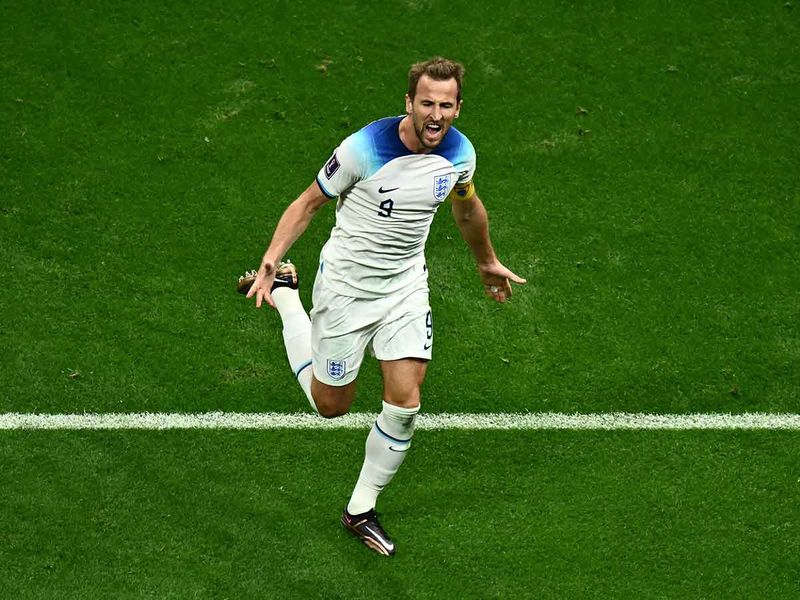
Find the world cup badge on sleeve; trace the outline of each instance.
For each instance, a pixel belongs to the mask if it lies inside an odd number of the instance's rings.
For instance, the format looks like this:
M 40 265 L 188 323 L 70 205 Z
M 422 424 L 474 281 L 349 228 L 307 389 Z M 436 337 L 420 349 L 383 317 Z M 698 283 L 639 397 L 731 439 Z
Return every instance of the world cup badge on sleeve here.
M 340 165 L 337 158 L 336 153 L 334 153 L 326 164 L 325 167 L 324 172 L 327 179 L 330 179 L 337 170 L 339 169 Z
M 434 196 L 437 201 L 443 201 L 447 196 L 451 187 L 451 174 L 435 176 L 434 179 Z
M 341 380 L 345 376 L 346 372 L 346 361 L 342 360 L 335 360 L 327 359 L 327 372 L 330 377 L 334 380 Z

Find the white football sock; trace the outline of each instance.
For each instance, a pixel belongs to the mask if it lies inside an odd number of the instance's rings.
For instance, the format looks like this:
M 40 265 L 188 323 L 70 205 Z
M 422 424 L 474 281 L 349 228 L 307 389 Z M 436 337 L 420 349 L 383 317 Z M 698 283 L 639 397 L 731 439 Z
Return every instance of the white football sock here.
M 382 411 L 367 437 L 365 458 L 359 478 L 347 507 L 347 511 L 352 515 L 361 514 L 375 507 L 377 496 L 392 479 L 402 463 L 411 444 L 416 416 L 420 408 L 402 408 L 384 402 Z
M 318 413 L 316 405 L 311 394 L 311 381 L 312 377 L 311 322 L 303 307 L 298 291 L 287 287 L 281 287 L 272 292 L 273 299 L 282 319 L 284 342 L 290 366 L 298 382 L 305 393 L 314 411 Z

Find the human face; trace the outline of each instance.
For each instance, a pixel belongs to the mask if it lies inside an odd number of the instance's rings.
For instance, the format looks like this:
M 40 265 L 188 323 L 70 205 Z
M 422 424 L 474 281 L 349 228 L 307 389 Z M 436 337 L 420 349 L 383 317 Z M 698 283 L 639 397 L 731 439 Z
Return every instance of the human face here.
M 420 146 L 419 151 L 429 151 L 435 149 L 441 142 L 452 124 L 453 120 L 458 117 L 460 111 L 461 103 L 457 100 L 458 90 L 457 82 L 454 78 L 442 81 L 435 80 L 424 74 L 418 81 L 415 96 L 413 100 L 406 94 L 406 111 L 411 117 L 415 134 Z

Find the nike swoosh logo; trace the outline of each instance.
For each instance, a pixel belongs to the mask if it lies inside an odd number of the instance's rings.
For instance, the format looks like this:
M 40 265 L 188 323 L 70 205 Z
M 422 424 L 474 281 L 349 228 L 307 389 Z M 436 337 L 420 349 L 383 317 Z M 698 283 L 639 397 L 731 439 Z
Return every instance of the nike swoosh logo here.
M 385 539 L 385 538 L 372 529 L 368 526 L 364 526 L 366 530 L 373 534 L 373 536 L 379 540 L 386 549 L 391 550 L 394 548 L 394 544 Z
M 409 448 L 408 447 L 404 449 L 396 449 L 392 446 L 389 446 L 389 450 L 395 452 L 401 453 L 403 452 L 407 452 Z
M 432 344 L 425 344 L 423 347 L 424 350 L 427 350 L 431 348 L 432 346 Z
M 381 187 L 379 187 L 379 193 L 386 193 L 397 190 L 400 188 L 398 187 L 394 188 L 384 189 Z

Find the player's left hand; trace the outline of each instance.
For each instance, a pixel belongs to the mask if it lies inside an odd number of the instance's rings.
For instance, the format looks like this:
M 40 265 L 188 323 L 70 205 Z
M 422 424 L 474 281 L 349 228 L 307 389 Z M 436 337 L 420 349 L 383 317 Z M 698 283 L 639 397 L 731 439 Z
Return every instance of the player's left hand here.
M 500 303 L 504 303 L 512 294 L 511 282 L 518 284 L 525 284 L 526 280 L 520 277 L 507 268 L 496 259 L 494 262 L 478 265 L 478 269 L 485 293 L 491 298 Z

